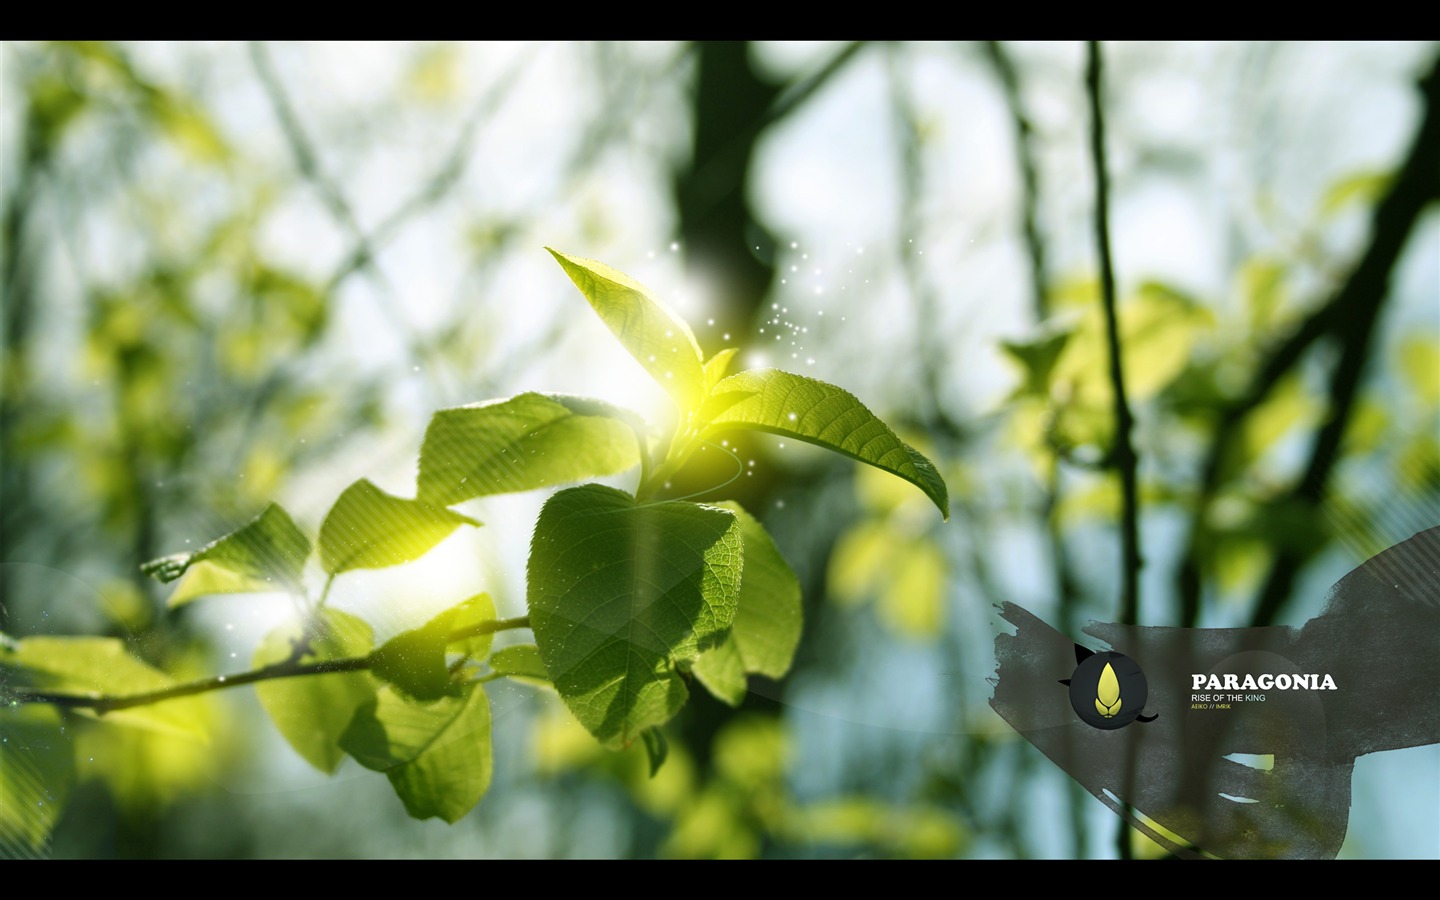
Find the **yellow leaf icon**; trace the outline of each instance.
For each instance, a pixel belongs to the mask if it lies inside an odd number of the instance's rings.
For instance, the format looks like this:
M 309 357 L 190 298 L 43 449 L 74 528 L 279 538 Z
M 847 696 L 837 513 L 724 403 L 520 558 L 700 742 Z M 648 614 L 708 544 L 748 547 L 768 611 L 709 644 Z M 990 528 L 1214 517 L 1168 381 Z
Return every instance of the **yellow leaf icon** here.
M 1097 689 L 1097 708 L 1104 717 L 1111 717 L 1118 711 L 1120 704 L 1120 691 L 1118 679 L 1111 665 L 1107 662 L 1099 677 Z

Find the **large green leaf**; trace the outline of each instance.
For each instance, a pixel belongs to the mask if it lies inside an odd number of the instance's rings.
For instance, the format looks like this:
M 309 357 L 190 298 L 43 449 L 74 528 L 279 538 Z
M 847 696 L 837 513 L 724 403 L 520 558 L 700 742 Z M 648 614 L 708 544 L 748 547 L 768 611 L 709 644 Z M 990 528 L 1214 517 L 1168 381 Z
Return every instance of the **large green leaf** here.
M 45 705 L 21 705 L 16 707 L 0 706 L 0 858 L 18 858 L 31 855 L 44 847 L 61 813 L 74 780 L 74 752 L 64 732 L 62 715 L 53 707 Z
M 692 332 L 684 320 L 651 295 L 645 287 L 626 275 L 598 261 L 571 256 L 547 248 L 621 343 L 641 365 L 675 400 L 683 416 L 698 408 L 705 395 L 706 383 L 702 354 Z
M 417 492 L 420 500 L 445 507 L 479 496 L 530 490 L 623 471 L 639 463 L 638 444 L 634 429 L 641 424 L 635 414 L 596 400 L 557 394 L 524 393 L 512 398 L 439 411 L 432 417 L 421 448 Z
M 302 570 L 310 552 L 310 541 L 280 506 L 272 503 L 258 516 L 238 529 L 190 553 L 176 554 L 147 562 L 141 566 L 142 571 L 164 582 L 174 581 L 200 562 L 209 563 L 179 585 L 169 601 L 171 608 L 208 593 L 256 592 L 298 589 Z
M 374 698 L 378 683 L 366 672 L 360 671 L 268 680 L 255 683 L 257 697 L 283 736 L 300 755 L 321 771 L 333 774 L 344 757 L 338 741 L 357 709 Z M 321 611 L 321 624 L 300 662 L 308 662 L 366 656 L 373 646 L 373 635 L 369 625 L 355 616 L 331 608 Z M 287 659 L 293 654 L 293 641 L 301 637 L 299 625 L 288 625 L 273 631 L 264 639 L 254 655 L 254 666 L 261 667 Z
M 432 702 L 409 701 L 387 686 L 360 709 L 341 738 L 341 744 L 359 763 L 373 770 L 385 772 L 410 816 L 421 819 L 437 816 L 452 824 L 468 812 L 484 795 L 492 776 L 491 727 L 488 697 L 480 686 L 471 684 L 461 696 L 444 697 Z
M 92 696 L 120 697 L 160 690 L 174 686 L 175 681 L 169 676 L 132 655 L 124 641 L 114 638 L 82 636 L 35 636 L 20 640 L 10 649 L 0 650 L 0 662 L 18 666 L 31 677 L 37 686 L 64 693 Z M 100 718 L 107 722 L 157 730 L 194 737 L 204 733 L 195 720 L 194 699 L 181 698 L 104 713 Z M 88 710 L 79 709 L 82 715 L 97 715 Z
M 739 521 L 744 543 L 743 575 L 737 611 L 729 637 L 723 644 L 701 656 L 694 668 L 696 674 L 716 696 L 736 706 L 743 698 L 745 672 L 779 678 L 788 671 L 801 636 L 802 626 L 802 600 L 799 582 L 761 523 L 735 502 L 727 501 L 716 505 L 733 511 Z M 734 671 L 737 664 L 740 672 L 738 693 Z
M 947 487 L 933 464 L 924 456 L 900 440 L 889 427 L 846 390 L 820 381 L 773 368 L 741 372 L 717 382 L 705 407 L 711 416 L 707 431 L 714 433 L 739 428 L 765 431 L 816 444 L 895 474 L 922 489 L 948 520 L 949 511 Z
M 399 498 L 385 493 L 368 480 L 361 479 L 346 489 L 335 502 L 321 526 L 318 543 L 323 567 L 331 575 L 354 569 L 381 568 L 408 562 L 422 556 L 461 525 L 480 526 L 478 521 L 445 508 L 420 501 Z
M 555 687 L 579 721 L 602 742 L 612 747 L 628 746 L 645 728 L 668 721 L 687 699 L 687 690 L 674 668 L 724 640 L 734 619 L 740 591 L 743 551 L 739 520 L 732 511 L 677 501 L 638 504 L 627 494 L 601 485 L 586 485 L 557 493 L 545 504 L 535 528 L 527 570 L 529 611 L 538 647 Z

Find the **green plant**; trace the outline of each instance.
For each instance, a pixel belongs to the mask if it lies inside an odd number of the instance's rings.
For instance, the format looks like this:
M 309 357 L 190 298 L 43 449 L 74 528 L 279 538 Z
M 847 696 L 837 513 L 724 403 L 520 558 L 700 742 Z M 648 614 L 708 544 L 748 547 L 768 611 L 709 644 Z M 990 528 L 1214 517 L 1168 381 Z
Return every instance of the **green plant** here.
M 0 636 L 4 786 L 0 791 L 0 826 L 37 844 L 49 831 L 75 767 L 55 729 L 63 730 L 62 710 L 115 723 L 184 729 L 183 704 L 206 692 L 255 683 L 259 700 L 294 750 L 323 772 L 334 772 L 346 755 L 388 777 L 411 816 L 456 821 L 480 800 L 491 781 L 490 712 L 484 684 L 500 677 L 550 684 L 596 741 L 614 750 L 642 740 L 654 774 L 666 756 L 662 727 L 686 703 L 692 679 L 731 706 L 742 701 L 749 673 L 781 678 L 789 668 L 801 630 L 800 585 L 760 523 L 736 503 L 703 504 L 665 497 L 671 478 L 704 446 L 732 429 L 765 431 L 819 445 L 896 475 L 920 488 L 948 519 L 948 490 L 934 467 L 846 390 L 774 368 L 727 374 L 733 347 L 704 360 L 690 328 L 638 283 L 607 265 L 550 251 L 615 336 L 674 401 L 674 418 L 658 427 L 602 400 L 537 393 L 439 411 L 431 419 L 421 448 L 415 499 L 391 496 L 363 478 L 343 491 L 323 520 L 315 544 L 281 507 L 272 503 L 248 524 L 194 551 L 150 561 L 141 568 L 163 582 L 178 582 L 168 602 L 171 609 L 214 594 L 286 591 L 304 607 L 303 626 L 280 629 L 261 641 L 249 672 L 181 682 L 135 657 L 119 638 Z M 482 524 L 449 508 L 477 497 L 546 488 L 639 468 L 633 493 L 594 483 L 560 489 L 546 501 L 534 528 L 527 569 L 527 616 L 501 620 L 487 594 L 473 596 L 376 647 L 371 624 L 326 604 L 338 574 L 412 562 L 460 527 Z M 530 628 L 536 642 L 491 650 L 495 632 Z M 317 595 L 306 588 L 306 567 L 314 555 L 325 578 Z

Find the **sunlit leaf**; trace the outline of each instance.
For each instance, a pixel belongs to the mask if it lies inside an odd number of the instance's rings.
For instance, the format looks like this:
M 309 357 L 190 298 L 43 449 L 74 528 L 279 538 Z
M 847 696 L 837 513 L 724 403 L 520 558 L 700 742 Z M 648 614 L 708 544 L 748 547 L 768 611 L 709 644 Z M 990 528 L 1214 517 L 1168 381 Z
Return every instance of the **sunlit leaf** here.
M 328 573 L 335 574 L 355 569 L 382 568 L 411 561 L 422 556 L 461 525 L 480 526 L 478 521 L 440 506 L 396 497 L 382 491 L 368 480 L 363 479 L 354 483 L 341 494 L 327 515 L 320 529 L 318 544 L 322 564 Z
M 340 739 L 341 746 L 366 768 L 385 772 L 409 814 L 418 819 L 437 817 L 452 823 L 464 816 L 484 796 L 492 776 L 491 725 L 488 697 L 480 686 L 471 684 L 461 694 L 427 702 L 409 701 L 387 686 L 359 709 Z
M 698 408 L 707 390 L 701 352 L 692 332 L 683 319 L 654 297 L 645 287 L 626 275 L 598 261 L 571 256 L 547 248 L 621 343 L 651 376 L 674 399 L 683 415 Z
M 278 504 L 271 503 L 261 514 L 238 529 L 191 553 L 177 554 L 150 561 L 141 566 L 142 572 L 168 583 L 185 574 L 194 563 L 205 562 L 241 577 L 233 579 L 223 579 L 210 572 L 198 577 L 195 584 L 177 591 L 169 604 L 175 606 L 201 595 L 201 589 L 215 587 L 249 591 L 297 589 L 304 564 L 310 553 L 310 541 Z
M 21 639 L 14 650 L 0 650 L 0 662 L 18 666 L 31 676 L 36 686 L 62 693 L 99 697 L 121 697 L 166 689 L 175 685 L 174 679 L 136 657 L 121 639 L 98 637 L 35 636 Z M 193 713 L 194 699 L 183 698 L 107 712 L 101 717 L 84 708 L 76 711 L 83 715 L 100 717 L 106 722 L 156 730 L 192 737 L 203 735 Z
M 738 348 L 731 347 L 717 351 L 709 360 L 704 363 L 705 385 L 707 394 L 713 387 L 727 375 L 729 366 L 734 357 L 738 352 Z
M 33 855 L 45 847 L 65 805 L 75 778 L 74 750 L 64 732 L 62 715 L 53 707 L 46 705 L 21 705 L 16 707 L 0 706 L 0 858 L 22 858 Z
M 490 668 L 497 674 L 545 680 L 550 680 L 537 646 L 526 644 L 509 646 L 495 652 L 489 659 Z
M 300 755 L 321 771 L 333 773 L 344 757 L 338 742 L 359 707 L 373 699 L 378 683 L 367 673 L 362 671 L 266 680 L 255 684 L 257 697 L 283 736 Z M 369 625 L 355 616 L 333 609 L 324 609 L 321 614 L 321 626 L 310 640 L 308 650 L 299 662 L 304 663 L 365 656 L 372 650 L 373 635 Z M 294 648 L 293 642 L 301 637 L 301 627 L 291 624 L 271 632 L 256 650 L 253 662 L 257 668 L 291 658 Z
M 697 679 L 713 696 L 731 706 L 740 706 L 749 688 L 744 664 L 732 635 L 726 641 L 702 654 L 693 665 L 692 671 Z
M 1195 342 L 1211 325 L 1211 316 L 1197 301 L 1180 291 L 1156 282 L 1146 282 L 1120 309 L 1120 333 L 1127 395 L 1134 400 L 1143 400 L 1157 393 L 1183 371 Z
M 457 611 L 453 607 L 441 613 L 419 628 L 404 632 L 385 642 L 372 656 L 371 671 L 378 677 L 388 682 L 408 697 L 420 700 L 433 700 L 457 690 L 451 679 L 446 658 L 447 643 Z
M 812 443 L 888 471 L 916 485 L 927 494 L 947 519 L 949 514 L 947 488 L 931 461 L 901 441 L 892 430 L 852 395 L 837 386 L 773 368 L 740 372 L 719 382 L 713 390 L 714 397 L 734 401 L 714 416 L 706 430 L 713 433 L 739 428 L 764 431 Z
M 454 607 L 455 615 L 451 623 L 452 634 L 460 633 L 486 622 L 492 621 L 497 617 L 493 601 L 487 593 L 481 593 L 471 597 Z M 473 659 L 481 659 L 489 652 L 494 638 L 493 632 L 472 635 L 451 643 L 450 648 L 452 652 L 462 653 Z
M 647 727 L 662 724 L 675 714 L 688 696 L 675 664 L 689 661 L 724 639 L 734 619 L 740 591 L 743 546 L 739 521 L 731 511 L 676 501 L 640 504 L 623 492 L 596 484 L 561 491 L 548 500 L 536 525 L 527 568 L 528 604 L 538 647 L 558 692 L 581 723 L 608 747 L 629 745 Z
M 802 601 L 799 581 L 776 547 L 763 525 L 734 501 L 726 501 L 715 505 L 733 511 L 739 523 L 744 543 L 744 558 L 739 603 L 727 644 L 733 645 L 739 656 L 744 672 L 780 679 L 788 671 L 801 636 L 802 626 Z
M 633 430 L 640 422 L 632 413 L 597 400 L 554 394 L 524 393 L 513 398 L 440 411 L 432 417 L 421 448 L 417 488 L 419 500 L 446 507 L 474 497 L 530 490 L 623 471 L 639 463 L 637 438 Z
M 447 659 L 447 649 L 455 649 L 473 658 L 485 656 L 493 639 L 493 632 L 468 636 L 452 644 L 451 636 L 495 619 L 494 606 L 488 595 L 482 593 L 442 612 L 419 628 L 403 632 L 387 641 L 371 655 L 371 671 L 413 699 L 430 700 L 458 692 L 460 687 L 453 681 Z

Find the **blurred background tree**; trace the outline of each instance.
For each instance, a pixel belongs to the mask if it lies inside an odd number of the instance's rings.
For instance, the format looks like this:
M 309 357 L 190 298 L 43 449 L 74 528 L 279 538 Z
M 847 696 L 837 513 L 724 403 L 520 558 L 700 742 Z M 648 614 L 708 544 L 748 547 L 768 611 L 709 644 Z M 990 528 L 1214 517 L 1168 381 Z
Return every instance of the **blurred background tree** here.
M 119 44 L 4 44 L 3 160 L 0 630 L 12 635 L 101 634 L 125 638 L 140 657 L 182 675 L 243 670 L 260 636 L 293 612 L 281 596 L 234 596 L 172 612 L 137 564 L 226 532 L 277 498 L 313 531 L 334 495 L 361 476 L 407 496 L 423 425 L 434 409 L 532 390 L 579 391 L 651 412 L 662 396 L 579 307 L 542 245 L 608 261 L 647 283 L 695 324 L 704 350 L 739 345 L 749 366 L 779 363 L 852 390 L 943 467 L 956 513 L 944 526 L 909 487 L 808 448 L 754 438 L 685 472 L 677 496 L 726 489 L 762 517 L 803 581 L 807 626 L 794 670 L 782 683 L 756 681 L 738 710 L 696 692 L 670 732 L 671 759 L 649 780 L 642 752 L 603 752 L 548 693 L 518 686 L 494 691 L 496 779 L 482 805 L 455 826 L 409 820 L 387 785 L 349 764 L 329 780 L 307 768 L 265 721 L 251 690 L 205 695 L 172 732 L 77 720 L 67 732 L 77 781 L 36 848 L 10 822 L 0 854 L 68 857 L 479 856 L 1100 856 L 1160 853 L 1064 777 L 987 707 L 996 601 L 1015 600 L 1065 631 L 1122 617 L 1121 503 L 1097 253 L 1085 46 L 1077 43 Z M 1416 140 L 1434 110 L 1416 83 L 1436 66 L 1436 44 L 1116 44 L 1103 46 L 1111 244 L 1138 473 L 1138 621 L 1174 625 L 1299 624 L 1317 612 L 1327 586 L 1367 557 L 1440 521 L 1440 231 L 1435 213 L 1437 147 Z M 502 615 L 522 614 L 528 527 L 461 530 L 431 556 L 394 574 L 337 582 L 334 602 L 399 631 L 474 590 L 490 591 Z M 1345 856 L 1440 856 L 1440 747 L 1361 758 Z M 527 495 L 471 502 L 485 522 L 532 522 L 543 497 Z

